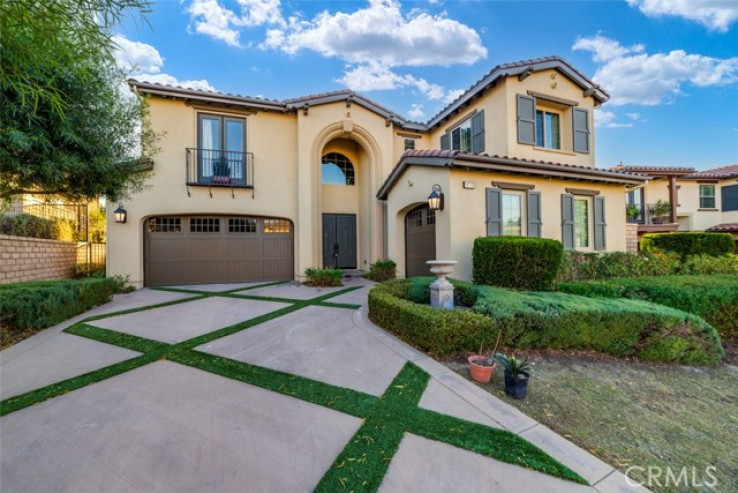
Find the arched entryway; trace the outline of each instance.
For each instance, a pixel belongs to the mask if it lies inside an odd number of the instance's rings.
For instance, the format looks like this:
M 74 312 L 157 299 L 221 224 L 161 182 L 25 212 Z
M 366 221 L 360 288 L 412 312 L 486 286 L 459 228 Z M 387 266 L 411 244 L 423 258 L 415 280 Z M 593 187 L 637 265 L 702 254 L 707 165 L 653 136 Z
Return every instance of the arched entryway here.
M 425 276 L 430 275 L 429 268 L 425 262 L 436 259 L 436 235 L 435 212 L 430 209 L 426 203 L 409 211 L 405 217 L 405 241 L 406 263 L 406 277 Z

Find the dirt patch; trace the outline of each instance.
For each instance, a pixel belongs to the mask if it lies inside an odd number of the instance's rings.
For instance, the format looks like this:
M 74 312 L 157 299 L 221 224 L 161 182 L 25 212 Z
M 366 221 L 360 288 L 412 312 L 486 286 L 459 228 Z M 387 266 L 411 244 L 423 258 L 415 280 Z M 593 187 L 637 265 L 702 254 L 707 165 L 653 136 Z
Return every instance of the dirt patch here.
M 4 325 L 0 325 L 0 350 L 7 348 L 37 333 L 42 329 L 26 329 L 22 330 L 18 329 L 12 329 Z
M 529 357 L 533 368 L 528 398 L 522 402 L 504 396 L 502 373 L 496 371 L 490 383 L 479 386 L 492 394 L 516 406 L 524 412 L 624 472 L 630 466 L 647 466 L 671 467 L 676 474 L 684 467 L 695 470 L 698 479 L 709 480 L 704 468 L 714 465 L 719 483 L 715 491 L 738 491 L 738 452 L 731 437 L 738 437 L 738 366 L 726 364 L 715 367 L 693 367 L 619 359 L 592 352 L 542 350 L 538 351 L 513 351 L 516 355 Z M 467 378 L 468 373 L 464 359 L 456 358 L 443 361 L 446 365 Z M 682 489 L 652 485 L 654 491 L 686 491 Z M 735 361 L 738 350 L 735 345 L 729 348 L 731 361 Z

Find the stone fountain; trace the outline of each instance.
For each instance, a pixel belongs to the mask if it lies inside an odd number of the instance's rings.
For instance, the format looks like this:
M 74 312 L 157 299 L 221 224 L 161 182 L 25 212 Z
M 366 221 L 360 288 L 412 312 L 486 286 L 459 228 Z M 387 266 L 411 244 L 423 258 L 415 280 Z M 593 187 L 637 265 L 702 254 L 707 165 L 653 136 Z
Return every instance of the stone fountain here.
M 430 299 L 432 307 L 452 310 L 454 307 L 454 286 L 445 278 L 453 272 L 453 268 L 457 263 L 457 261 L 451 260 L 434 260 L 425 262 L 430 266 L 430 272 L 436 275 L 439 278 L 430 285 Z

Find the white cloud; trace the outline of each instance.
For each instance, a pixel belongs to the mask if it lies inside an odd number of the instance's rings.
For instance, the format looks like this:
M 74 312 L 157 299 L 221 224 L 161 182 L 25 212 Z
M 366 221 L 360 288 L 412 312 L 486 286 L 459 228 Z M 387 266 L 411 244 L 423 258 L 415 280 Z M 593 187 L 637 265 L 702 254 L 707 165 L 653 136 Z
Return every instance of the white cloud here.
M 423 110 L 423 105 L 421 104 L 416 103 L 411 105 L 411 109 L 408 113 L 408 117 L 412 119 L 417 119 L 425 116 L 425 114 Z
M 260 26 L 266 24 L 284 26 L 287 25 L 282 17 L 280 0 L 237 0 L 241 11 L 237 13 L 221 4 L 218 0 L 193 0 L 187 9 L 191 22 L 189 28 L 197 33 L 206 35 L 235 47 L 241 46 L 240 39 L 240 28 Z
M 211 91 L 217 90 L 206 80 L 180 80 L 173 76 L 165 73 L 160 73 L 164 60 L 154 46 L 144 43 L 130 40 L 122 36 L 114 36 L 113 39 L 118 47 L 115 53 L 116 64 L 129 75 L 134 76 L 137 80 L 182 87 Z
M 626 116 L 631 119 L 634 120 L 640 120 L 641 118 L 641 114 L 639 113 L 626 113 Z
M 310 50 L 327 57 L 335 57 L 351 63 L 370 63 L 381 64 L 387 67 L 470 64 L 486 57 L 487 53 L 477 32 L 468 26 L 441 15 L 433 15 L 416 9 L 406 15 L 402 13 L 401 6 L 398 0 L 370 0 L 368 6 L 350 13 L 324 11 L 311 20 L 301 20 L 293 18 L 287 28 L 271 30 L 262 46 L 266 48 L 279 49 L 290 54 L 303 50 Z
M 447 104 L 449 104 L 456 100 L 459 97 L 467 91 L 464 89 L 455 89 L 453 90 L 448 90 L 444 101 Z
M 343 83 L 349 88 L 355 91 L 389 90 L 407 88 L 416 90 L 431 100 L 447 100 L 447 93 L 442 86 L 431 83 L 424 79 L 415 77 L 409 74 L 400 75 L 383 65 L 374 63 L 375 64 L 364 64 L 348 67 L 343 77 L 339 78 L 337 82 Z
M 115 53 L 116 62 L 122 69 L 131 74 L 141 73 L 146 72 L 155 73 L 159 72 L 164 62 L 158 51 L 153 46 L 143 43 L 129 40 L 121 36 L 113 36 L 112 39 L 117 46 Z
M 631 122 L 624 123 L 616 121 L 618 117 L 615 113 L 610 111 L 604 110 L 600 108 L 596 108 L 594 117 L 595 121 L 595 127 L 600 128 L 628 128 L 633 126 L 633 123 Z
M 628 104 L 655 105 L 671 102 L 676 97 L 683 94 L 682 87 L 688 83 L 698 87 L 728 85 L 738 81 L 738 57 L 721 59 L 695 54 L 689 54 L 682 50 L 675 50 L 668 53 L 647 54 L 642 44 L 626 47 L 615 41 L 598 34 L 590 38 L 578 38 L 572 49 L 592 51 L 594 60 L 601 63 L 592 79 L 613 95 L 609 103 L 616 106 Z
M 638 7 L 641 12 L 648 16 L 654 17 L 669 16 L 676 16 L 692 21 L 696 21 L 710 29 L 722 32 L 727 32 L 732 23 L 738 20 L 738 3 L 734 0 L 626 0 L 631 7 Z

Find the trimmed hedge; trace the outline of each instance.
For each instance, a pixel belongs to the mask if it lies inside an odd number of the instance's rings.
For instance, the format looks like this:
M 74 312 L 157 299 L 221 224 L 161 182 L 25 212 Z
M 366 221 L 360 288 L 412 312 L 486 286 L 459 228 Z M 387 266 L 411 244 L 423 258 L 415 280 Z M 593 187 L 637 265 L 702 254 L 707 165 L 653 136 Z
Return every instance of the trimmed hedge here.
M 731 234 L 727 233 L 685 232 L 676 232 L 672 233 L 657 233 L 647 234 L 642 237 L 640 245 L 642 251 L 650 252 L 665 251 L 680 254 L 683 258 L 689 255 L 708 255 L 717 256 L 734 253 L 736 248 L 735 244 L 735 240 Z
M 60 235 L 60 230 L 59 225 L 55 220 L 45 219 L 27 214 L 17 213 L 0 213 L 0 233 L 5 235 L 23 237 L 45 239 L 59 239 Z
M 409 299 L 420 299 L 419 292 L 423 289 L 421 281 L 401 280 L 375 287 L 369 294 L 369 315 L 371 320 L 417 347 L 438 355 L 478 350 L 479 346 L 492 347 L 501 330 L 503 344 L 517 348 L 590 349 L 617 356 L 635 356 L 646 360 L 692 364 L 713 364 L 719 362 L 724 354 L 719 335 L 715 329 L 699 317 L 671 308 L 639 300 L 608 300 L 551 292 L 524 292 L 488 286 L 474 286 L 457 281 L 454 285 L 463 292 L 457 296 L 468 301 L 473 299 L 472 310 L 443 311 L 415 303 Z
M 734 339 L 738 337 L 738 276 L 712 275 L 710 276 L 673 276 L 647 277 L 590 282 L 564 283 L 559 285 L 559 291 L 591 297 L 624 298 L 645 300 L 684 311 L 701 317 L 718 330 L 723 338 Z
M 376 282 L 382 282 L 394 279 L 396 278 L 396 263 L 390 259 L 385 259 L 381 260 L 378 260 L 371 264 L 369 271 L 363 276 L 366 278 Z
M 342 286 L 343 270 L 336 268 L 307 268 L 305 274 L 308 279 L 305 284 L 318 287 L 335 287 Z
M 667 252 L 642 252 L 638 254 L 622 252 L 596 253 L 565 252 L 562 261 L 557 278 L 557 282 L 563 282 L 593 280 L 616 278 L 652 276 L 720 274 L 731 275 L 738 275 L 738 255 L 728 254 L 719 256 L 703 255 L 691 255 L 682 260 L 679 254 Z
M 564 251 L 561 242 L 551 239 L 501 236 L 503 237 L 480 237 L 475 240 L 472 254 L 474 283 L 480 285 L 490 285 L 529 290 L 551 290 L 556 278 Z
M 40 329 L 54 325 L 88 310 L 93 307 L 107 302 L 114 293 L 121 291 L 124 283 L 120 278 L 88 278 L 79 280 L 41 281 L 4 285 L 0 285 L 0 321 L 12 329 Z

